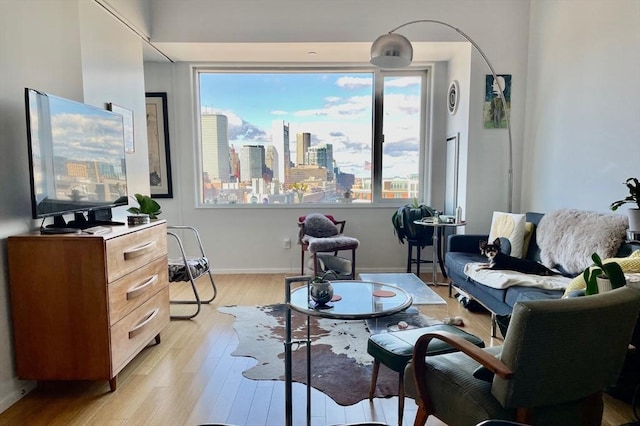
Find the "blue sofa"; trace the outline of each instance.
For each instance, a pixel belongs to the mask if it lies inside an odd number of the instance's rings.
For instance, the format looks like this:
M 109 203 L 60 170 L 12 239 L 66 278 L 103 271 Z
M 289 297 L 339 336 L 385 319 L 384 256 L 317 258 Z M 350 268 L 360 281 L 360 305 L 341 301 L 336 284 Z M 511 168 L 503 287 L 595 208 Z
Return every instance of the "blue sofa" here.
M 449 297 L 455 289 L 470 297 L 491 312 L 491 335 L 496 337 L 496 317 L 511 314 L 513 307 L 517 301 L 554 298 L 561 298 L 565 291 L 551 290 L 520 286 L 513 286 L 506 289 L 495 289 L 474 281 L 465 275 L 464 270 L 466 264 L 470 262 L 487 262 L 486 258 L 479 253 L 479 242 L 488 240 L 488 235 L 474 235 L 451 235 L 448 239 L 448 248 L 445 257 L 445 268 L 450 279 L 449 290 Z M 525 221 L 532 222 L 534 226 L 527 252 L 526 258 L 535 261 L 540 261 L 540 250 L 536 242 L 536 229 L 543 215 L 542 213 L 527 212 Z M 627 257 L 635 250 L 640 249 L 640 244 L 634 243 L 623 243 L 615 257 Z

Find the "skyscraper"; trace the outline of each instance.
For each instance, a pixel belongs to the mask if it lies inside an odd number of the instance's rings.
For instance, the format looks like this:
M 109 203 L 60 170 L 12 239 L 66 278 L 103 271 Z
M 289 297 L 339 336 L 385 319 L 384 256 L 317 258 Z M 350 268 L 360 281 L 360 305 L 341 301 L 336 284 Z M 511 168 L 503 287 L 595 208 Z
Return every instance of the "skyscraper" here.
M 305 165 L 305 158 L 307 150 L 310 146 L 311 134 L 309 133 L 297 133 L 296 137 L 297 141 L 296 148 L 296 165 Z
M 272 123 L 272 144 L 276 149 L 278 156 L 278 163 L 277 172 L 274 167 L 274 178 L 277 177 L 280 182 L 285 182 L 287 170 L 290 166 L 291 158 L 290 147 L 289 124 L 281 120 L 274 120 Z
M 203 173 L 207 174 L 210 180 L 219 180 L 223 182 L 229 182 L 231 173 L 230 164 L 230 158 L 228 138 L 228 121 L 227 116 L 215 114 L 203 114 L 201 118 L 202 134 L 202 161 Z
M 263 168 L 265 161 L 265 149 L 263 145 L 242 145 L 240 152 L 240 182 L 249 182 L 254 178 L 262 178 Z
M 279 157 L 278 152 L 276 147 L 272 145 L 268 145 L 266 149 L 265 165 L 272 171 L 274 180 L 279 178 Z

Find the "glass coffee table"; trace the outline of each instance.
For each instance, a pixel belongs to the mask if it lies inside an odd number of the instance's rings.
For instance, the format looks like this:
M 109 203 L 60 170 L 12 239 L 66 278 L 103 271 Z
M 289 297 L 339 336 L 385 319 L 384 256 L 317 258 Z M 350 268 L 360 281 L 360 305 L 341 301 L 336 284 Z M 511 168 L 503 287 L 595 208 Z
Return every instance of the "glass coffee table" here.
M 401 288 L 388 284 L 365 281 L 331 281 L 335 295 L 339 295 L 342 299 L 330 303 L 328 308 L 314 308 L 309 295 L 309 287 L 312 277 L 305 276 L 285 278 L 285 302 L 287 309 L 285 315 L 285 422 L 286 426 L 292 426 L 293 422 L 292 415 L 292 345 L 306 344 L 307 376 L 307 417 L 306 424 L 310 426 L 311 414 L 311 365 L 310 324 L 307 319 L 307 339 L 303 341 L 292 341 L 291 313 L 293 310 L 309 316 L 335 319 L 352 320 L 364 320 L 392 315 L 407 309 L 412 305 L 412 296 Z M 290 288 L 292 283 L 300 283 L 304 285 L 294 289 Z

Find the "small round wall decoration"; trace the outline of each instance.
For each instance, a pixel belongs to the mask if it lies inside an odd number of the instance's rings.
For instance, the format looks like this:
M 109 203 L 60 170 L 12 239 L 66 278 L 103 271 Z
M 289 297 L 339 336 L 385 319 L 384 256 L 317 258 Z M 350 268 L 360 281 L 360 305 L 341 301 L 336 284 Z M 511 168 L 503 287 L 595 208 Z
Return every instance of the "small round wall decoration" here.
M 449 86 L 447 99 L 448 105 L 448 112 L 452 115 L 456 113 L 458 105 L 459 99 L 459 86 L 458 82 L 454 79 Z

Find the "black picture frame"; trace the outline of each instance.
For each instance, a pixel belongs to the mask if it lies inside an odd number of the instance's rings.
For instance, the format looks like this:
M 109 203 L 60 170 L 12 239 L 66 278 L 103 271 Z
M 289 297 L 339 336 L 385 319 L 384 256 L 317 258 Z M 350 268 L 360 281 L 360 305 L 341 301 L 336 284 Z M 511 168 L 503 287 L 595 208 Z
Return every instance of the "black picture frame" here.
M 150 195 L 153 198 L 173 198 L 170 152 L 168 117 L 167 92 L 149 92 L 145 94 L 146 100 L 146 114 L 149 161 Z

